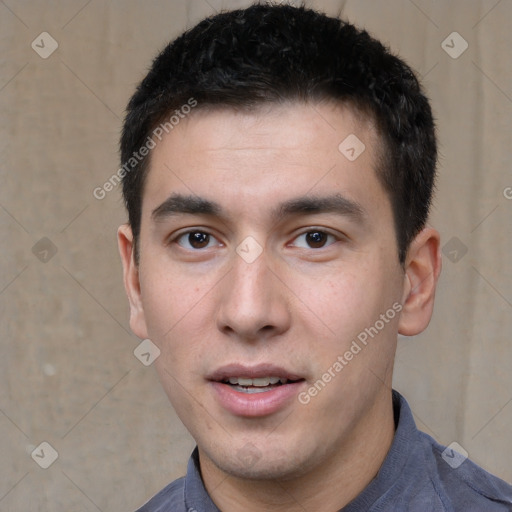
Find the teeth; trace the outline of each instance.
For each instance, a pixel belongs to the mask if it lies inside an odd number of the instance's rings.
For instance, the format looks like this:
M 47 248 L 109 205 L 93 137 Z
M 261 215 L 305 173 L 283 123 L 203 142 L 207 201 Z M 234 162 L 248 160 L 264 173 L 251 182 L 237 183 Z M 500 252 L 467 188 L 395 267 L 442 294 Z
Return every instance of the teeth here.
M 237 391 L 248 394 L 263 393 L 269 391 L 265 388 L 263 387 L 257 388 L 259 387 L 245 387 L 241 386 L 236 388 Z
M 265 387 L 269 385 L 274 385 L 281 381 L 282 385 L 288 382 L 288 379 L 284 378 L 274 377 L 266 377 L 250 379 L 251 378 L 245 378 L 229 377 L 229 383 L 233 385 L 238 385 L 247 387 L 251 386 L 258 387 Z
M 263 387 L 268 386 L 270 382 L 270 378 L 265 377 L 263 378 L 258 378 L 252 379 L 253 386 L 258 387 Z

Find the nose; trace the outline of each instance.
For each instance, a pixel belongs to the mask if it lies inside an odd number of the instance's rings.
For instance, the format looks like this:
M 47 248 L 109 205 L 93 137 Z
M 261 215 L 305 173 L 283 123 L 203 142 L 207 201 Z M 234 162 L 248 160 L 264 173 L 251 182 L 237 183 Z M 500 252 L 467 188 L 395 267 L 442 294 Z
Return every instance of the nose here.
M 239 256 L 235 254 L 233 267 L 221 284 L 217 322 L 218 329 L 223 333 L 234 338 L 247 341 L 253 341 L 270 338 L 284 333 L 290 328 L 291 318 L 291 313 L 287 288 L 278 276 L 277 271 L 271 267 L 264 251 L 255 261 L 249 263 Z

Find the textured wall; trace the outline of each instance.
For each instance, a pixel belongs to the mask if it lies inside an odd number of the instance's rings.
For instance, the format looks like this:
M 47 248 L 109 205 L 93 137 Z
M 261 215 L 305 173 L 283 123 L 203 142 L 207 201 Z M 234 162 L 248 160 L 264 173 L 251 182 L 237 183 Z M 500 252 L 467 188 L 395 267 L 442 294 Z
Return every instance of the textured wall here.
M 118 169 L 117 144 L 125 104 L 158 49 L 188 26 L 219 9 L 249 5 L 243 1 L 198 0 L 26 1 L 0 1 L 0 316 L 0 511 L 131 511 L 183 471 L 193 442 L 171 409 L 151 367 L 146 367 L 132 355 L 139 342 L 130 332 L 115 237 L 116 227 L 126 219 L 117 188 L 98 201 L 92 192 Z M 457 440 L 475 461 L 508 481 L 512 481 L 512 379 L 511 364 L 512 298 L 512 176 L 510 169 L 512 90 L 510 61 L 512 4 L 509 0 L 454 0 L 446 3 L 429 0 L 308 1 L 334 15 L 343 7 L 343 15 L 385 41 L 421 73 L 438 120 L 441 147 L 440 181 L 431 223 L 443 234 L 444 269 L 439 288 L 435 314 L 429 330 L 414 339 L 400 339 L 394 385 L 408 398 L 420 427 L 446 444 Z

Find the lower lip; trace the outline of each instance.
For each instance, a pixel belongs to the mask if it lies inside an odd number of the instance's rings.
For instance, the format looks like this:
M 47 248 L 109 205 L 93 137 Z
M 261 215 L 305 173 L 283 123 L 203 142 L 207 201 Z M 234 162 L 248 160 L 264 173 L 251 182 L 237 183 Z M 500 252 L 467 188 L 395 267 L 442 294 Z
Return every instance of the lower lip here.
M 235 415 L 249 417 L 256 417 L 267 416 L 285 408 L 298 394 L 305 381 L 284 384 L 264 392 L 250 393 L 246 393 L 234 390 L 230 385 L 219 382 L 210 382 L 220 403 L 225 409 Z

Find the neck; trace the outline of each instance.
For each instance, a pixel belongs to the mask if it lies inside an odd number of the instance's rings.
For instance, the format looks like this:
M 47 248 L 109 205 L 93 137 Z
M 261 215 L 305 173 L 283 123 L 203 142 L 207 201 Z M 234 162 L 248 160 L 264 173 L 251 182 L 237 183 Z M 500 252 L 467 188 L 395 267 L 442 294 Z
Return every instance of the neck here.
M 248 512 L 259 512 L 263 510 L 270 512 L 303 512 L 307 510 L 329 511 L 341 509 L 361 493 L 376 475 L 382 465 L 392 443 L 395 429 L 391 393 L 377 400 L 374 407 L 359 422 L 348 437 L 319 465 L 306 473 L 296 477 L 270 481 L 242 479 L 225 473 L 221 470 L 199 449 L 202 477 L 209 494 L 219 509 L 225 512 L 237 512 L 241 510 Z

